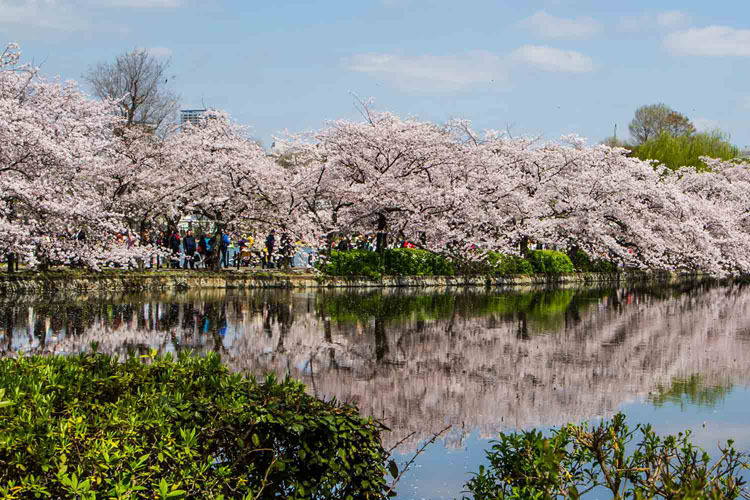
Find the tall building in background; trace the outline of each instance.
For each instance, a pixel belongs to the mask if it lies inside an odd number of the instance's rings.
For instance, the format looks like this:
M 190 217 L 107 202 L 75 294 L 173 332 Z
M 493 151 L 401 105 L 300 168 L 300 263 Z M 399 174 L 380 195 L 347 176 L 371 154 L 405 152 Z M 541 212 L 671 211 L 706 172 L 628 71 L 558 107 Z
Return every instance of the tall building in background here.
M 190 122 L 193 125 L 198 125 L 200 119 L 203 115 L 207 109 L 187 109 L 180 111 L 180 125 L 184 125 L 186 122 Z

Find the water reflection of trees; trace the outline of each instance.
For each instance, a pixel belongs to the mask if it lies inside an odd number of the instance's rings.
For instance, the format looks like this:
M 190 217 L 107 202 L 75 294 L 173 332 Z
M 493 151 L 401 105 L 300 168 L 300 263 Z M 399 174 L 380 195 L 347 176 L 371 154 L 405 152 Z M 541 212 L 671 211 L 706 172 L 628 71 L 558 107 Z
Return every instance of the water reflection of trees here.
M 689 403 L 693 405 L 713 407 L 720 403 L 729 393 L 733 386 L 727 382 L 715 384 L 707 383 L 701 374 L 693 374 L 688 377 L 675 377 L 669 385 L 656 387 L 655 392 L 649 394 L 648 401 L 659 408 L 667 403 L 677 404 L 684 407 L 685 403 Z
M 463 431 L 479 428 L 483 434 L 494 434 L 504 426 L 544 425 L 608 414 L 626 400 L 668 392 L 674 381 L 700 373 L 700 387 L 725 387 L 745 380 L 750 358 L 747 347 L 750 329 L 750 290 L 737 286 L 716 287 L 698 286 L 675 288 L 595 289 L 491 293 L 473 290 L 418 292 L 401 290 L 303 293 L 291 291 L 224 292 L 98 297 L 72 302 L 35 300 L 5 304 L 0 349 L 6 352 L 22 351 L 68 353 L 86 350 L 95 341 L 100 351 L 119 354 L 150 351 L 174 352 L 186 349 L 220 351 L 231 368 L 256 373 L 270 370 L 304 379 L 317 395 L 356 402 L 363 412 L 384 418 L 394 430 L 394 439 L 416 430 L 415 440 L 449 423 L 457 424 L 453 443 L 459 444 Z

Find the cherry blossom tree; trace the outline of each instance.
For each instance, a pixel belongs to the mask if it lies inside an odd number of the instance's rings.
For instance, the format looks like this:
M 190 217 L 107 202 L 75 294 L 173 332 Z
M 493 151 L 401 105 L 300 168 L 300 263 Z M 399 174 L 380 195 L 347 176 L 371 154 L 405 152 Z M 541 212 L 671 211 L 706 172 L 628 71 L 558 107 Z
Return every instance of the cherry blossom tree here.
M 123 222 L 133 231 L 141 235 L 150 227 L 166 225 L 171 228 L 175 228 L 184 212 L 184 207 L 176 203 L 182 190 L 192 183 L 192 178 L 181 176 L 174 166 L 177 152 L 169 150 L 167 140 L 160 136 L 155 135 L 152 131 L 136 125 L 119 129 L 113 142 L 109 162 L 97 177 L 97 190 L 105 200 L 105 208 L 122 214 Z M 176 134 L 176 127 L 164 132 L 168 135 Z
M 3 146 L 0 150 L 0 191 L 3 205 L 0 211 L 0 249 L 21 256 L 32 265 L 49 262 L 79 263 L 95 267 L 112 260 L 126 261 L 137 251 L 131 248 L 129 252 L 111 251 L 115 236 L 124 229 L 119 215 L 106 209 L 96 189 L 94 181 L 110 160 L 114 133 L 119 120 L 110 101 L 94 101 L 81 92 L 74 82 L 46 81 L 33 66 L 19 64 L 20 52 L 17 45 L 11 43 L 0 56 L 0 135 Z
M 690 202 L 693 208 L 693 219 L 700 230 L 706 233 L 712 244 L 712 249 L 696 248 L 694 259 L 701 263 L 700 267 L 715 272 L 722 272 L 726 274 L 737 274 L 748 273 L 750 269 L 750 257 L 747 252 L 750 234 L 750 201 L 747 196 L 750 191 L 750 165 L 740 161 L 725 161 L 703 158 L 711 170 L 707 172 L 699 172 L 693 167 L 684 167 L 678 170 L 673 177 L 676 187 Z
M 185 213 L 195 214 L 214 223 L 217 242 L 224 231 L 255 233 L 294 225 L 290 219 L 288 173 L 274 162 L 256 142 L 250 139 L 245 128 L 233 123 L 227 113 L 215 110 L 206 113 L 198 125 L 185 124 L 180 132 L 172 135 L 165 143 L 170 155 L 172 177 L 181 180 L 183 187 L 175 192 L 174 201 Z
M 329 123 L 327 127 L 311 135 L 307 143 L 297 140 L 296 147 L 299 151 L 300 175 L 309 180 L 298 194 L 320 232 L 343 231 L 376 231 L 380 234 L 379 248 L 384 249 L 384 234 L 391 233 L 429 247 L 446 243 L 446 236 L 452 234 L 453 213 L 466 191 L 465 170 L 471 157 L 462 143 L 457 140 L 450 127 L 412 119 L 402 119 L 393 114 L 372 111 L 366 103 L 362 103 L 361 110 L 365 119 L 360 122 L 340 120 Z
M 746 240 L 740 229 L 744 186 L 736 179 L 731 189 L 726 175 L 747 176 L 747 169 L 734 163 L 727 167 L 714 162 L 716 172 L 704 175 L 688 167 L 674 173 L 662 166 L 628 157 L 625 150 L 601 145 L 588 147 L 580 137 L 564 137 L 561 142 L 544 142 L 522 138 L 513 139 L 499 133 L 490 132 L 479 141 L 487 151 L 486 158 L 471 172 L 475 177 L 470 182 L 479 204 L 463 214 L 463 219 L 477 229 L 477 238 L 504 251 L 513 252 L 519 241 L 533 240 L 563 249 L 578 247 L 593 255 L 615 260 L 628 267 L 677 270 L 704 270 L 719 274 L 750 270 L 739 250 Z

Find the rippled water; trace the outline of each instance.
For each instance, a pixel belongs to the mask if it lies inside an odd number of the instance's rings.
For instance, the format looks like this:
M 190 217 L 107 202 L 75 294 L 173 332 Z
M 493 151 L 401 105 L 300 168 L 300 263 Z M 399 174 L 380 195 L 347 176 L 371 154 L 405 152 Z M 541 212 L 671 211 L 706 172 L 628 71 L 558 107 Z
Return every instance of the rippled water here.
M 678 287 L 588 288 L 583 289 L 482 291 L 467 289 L 434 290 L 280 291 L 193 291 L 182 293 L 78 297 L 76 301 L 29 297 L 0 301 L 0 355 L 17 352 L 71 353 L 89 349 L 96 342 L 100 351 L 126 356 L 129 351 L 216 350 L 232 369 L 259 374 L 270 370 L 305 380 L 311 393 L 356 403 L 363 413 L 383 419 L 393 431 L 385 437 L 387 448 L 401 441 L 399 455 L 404 461 L 426 437 L 449 424 L 453 426 L 439 442 L 429 447 L 400 485 L 401 498 L 455 498 L 471 471 L 479 468 L 489 441 L 501 430 L 548 426 L 606 416 L 623 409 L 632 421 L 652 422 L 660 433 L 694 428 L 697 442 L 712 452 L 718 439 L 736 438 L 739 446 L 750 450 L 750 390 L 750 287 L 688 285 Z

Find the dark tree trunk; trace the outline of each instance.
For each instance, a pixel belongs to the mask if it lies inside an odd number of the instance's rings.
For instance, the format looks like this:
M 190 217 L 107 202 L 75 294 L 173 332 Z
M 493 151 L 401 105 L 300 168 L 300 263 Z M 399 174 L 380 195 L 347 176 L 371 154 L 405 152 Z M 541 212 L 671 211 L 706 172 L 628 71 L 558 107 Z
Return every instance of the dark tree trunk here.
M 528 237 L 524 236 L 521 240 L 520 245 L 520 251 L 522 256 L 524 257 L 528 257 L 529 253 L 530 253 L 529 246 L 530 241 Z
M 45 255 L 37 255 L 39 262 L 39 266 L 38 264 L 37 269 L 40 271 L 47 271 L 49 268 L 49 261 Z
M 387 220 L 385 214 L 378 214 L 377 237 L 377 250 L 382 259 L 385 254 L 387 243 L 387 234 L 386 230 L 387 226 Z
M 220 271 L 221 267 L 221 242 L 223 234 L 225 229 L 221 226 L 217 224 L 215 232 L 213 238 L 215 240 L 214 243 L 211 255 L 212 255 L 212 259 L 209 263 L 210 270 L 216 272 Z

